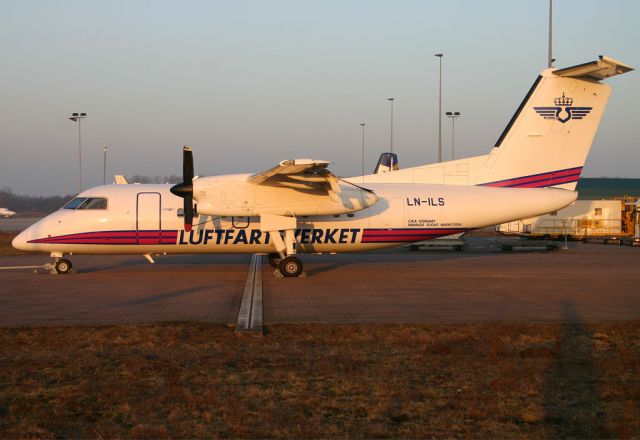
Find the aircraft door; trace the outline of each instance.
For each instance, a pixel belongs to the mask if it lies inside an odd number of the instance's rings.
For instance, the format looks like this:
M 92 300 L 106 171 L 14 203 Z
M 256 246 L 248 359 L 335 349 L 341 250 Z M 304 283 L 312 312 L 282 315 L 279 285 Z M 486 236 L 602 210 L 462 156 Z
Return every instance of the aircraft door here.
M 137 238 L 138 244 L 160 244 L 161 234 L 161 197 L 160 193 L 150 192 L 138 193 L 137 197 L 136 220 Z

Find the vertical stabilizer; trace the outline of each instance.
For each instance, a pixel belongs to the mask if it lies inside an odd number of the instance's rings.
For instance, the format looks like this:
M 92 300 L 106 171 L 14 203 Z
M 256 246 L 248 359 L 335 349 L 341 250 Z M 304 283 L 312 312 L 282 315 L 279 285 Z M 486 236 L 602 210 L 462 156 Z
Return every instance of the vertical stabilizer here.
M 604 112 L 611 90 L 610 86 L 599 83 L 601 79 L 631 70 L 628 66 L 609 58 L 602 57 L 599 61 L 584 64 L 564 69 L 548 69 L 542 72 L 496 143 L 494 148 L 487 158 L 481 184 L 492 186 L 527 187 L 559 186 L 566 189 L 574 189 L 579 178 Z
M 361 182 L 436 183 L 459 185 L 478 185 L 504 187 L 555 187 L 574 190 L 587 158 L 606 106 L 612 87 L 599 82 L 604 79 L 633 70 L 633 68 L 611 58 L 601 56 L 599 60 L 561 69 L 546 69 L 538 77 L 493 147 L 489 154 L 405 169 L 392 173 L 364 176 Z
M 396 171 L 399 169 L 398 162 L 397 154 L 388 152 L 386 152 L 381 154 L 378 162 L 375 168 L 374 174 L 379 174 L 386 173 L 392 171 Z

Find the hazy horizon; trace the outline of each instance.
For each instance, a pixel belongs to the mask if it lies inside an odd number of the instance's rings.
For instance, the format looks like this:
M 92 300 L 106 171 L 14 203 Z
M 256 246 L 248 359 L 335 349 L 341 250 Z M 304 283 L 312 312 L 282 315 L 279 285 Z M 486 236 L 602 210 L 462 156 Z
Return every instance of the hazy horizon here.
M 112 182 L 113 174 L 163 176 L 181 173 L 181 145 L 193 146 L 197 175 L 264 171 L 284 159 L 306 157 L 333 161 L 332 170 L 343 177 L 361 173 L 361 124 L 366 123 L 366 171 L 371 172 L 380 153 L 389 149 L 389 97 L 395 97 L 394 145 L 402 168 L 437 161 L 438 52 L 443 52 L 443 111 L 460 111 L 463 116 L 456 121 L 456 158 L 488 153 L 546 61 L 548 0 L 474 2 L 469 0 L 452 3 L 415 1 L 288 2 L 284 1 L 192 2 L 10 2 L 0 4 L 0 28 L 4 79 L 2 83 L 0 188 L 8 186 L 17 194 L 34 195 L 72 194 L 77 191 L 77 124 L 68 120 L 72 112 L 86 112 L 88 116 L 82 123 L 84 189 L 102 183 L 102 145 L 109 145 L 107 179 Z M 640 3 L 622 0 L 604 8 L 600 2 L 567 0 L 554 3 L 554 54 L 558 68 L 591 61 L 601 53 L 638 67 Z M 640 91 L 637 71 L 608 80 L 613 92 L 585 168 L 584 177 L 637 177 L 640 153 L 634 128 Z M 443 159 L 450 159 L 451 124 L 443 118 Z

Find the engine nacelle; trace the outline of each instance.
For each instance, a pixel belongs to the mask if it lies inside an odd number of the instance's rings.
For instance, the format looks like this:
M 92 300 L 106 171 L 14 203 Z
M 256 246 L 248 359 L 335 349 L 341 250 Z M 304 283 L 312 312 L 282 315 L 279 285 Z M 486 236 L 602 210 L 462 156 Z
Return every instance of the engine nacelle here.
M 268 214 L 288 216 L 297 216 L 334 215 L 352 213 L 368 208 L 378 201 L 378 197 L 373 193 L 348 184 L 339 184 L 339 192 L 306 187 L 303 183 L 298 187 L 263 183 L 258 185 L 246 181 L 250 175 L 229 175 L 222 176 L 197 178 L 193 182 L 193 196 L 197 204 L 197 209 L 200 214 L 216 216 L 258 216 L 262 214 Z

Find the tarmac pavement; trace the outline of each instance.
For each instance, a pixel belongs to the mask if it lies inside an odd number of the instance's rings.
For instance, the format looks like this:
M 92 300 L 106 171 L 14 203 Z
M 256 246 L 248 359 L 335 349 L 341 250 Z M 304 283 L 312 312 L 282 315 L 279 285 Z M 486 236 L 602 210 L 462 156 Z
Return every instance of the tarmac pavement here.
M 640 248 L 573 243 L 569 251 L 541 252 L 483 252 L 480 246 L 471 252 L 437 252 L 411 253 L 403 251 L 333 255 L 302 255 L 307 276 L 295 279 L 276 278 L 266 260 L 263 268 L 264 324 L 310 322 L 333 323 L 393 323 L 490 322 L 522 321 L 529 322 L 592 322 L 640 320 L 640 290 L 638 286 Z M 159 256 L 153 266 L 141 256 L 71 256 L 77 273 L 65 275 L 34 274 L 31 270 L 0 270 L 0 326 L 83 325 L 141 323 L 164 321 L 203 321 L 235 325 L 250 259 L 249 255 Z M 50 262 L 46 255 L 0 256 L 0 266 L 18 266 Z

